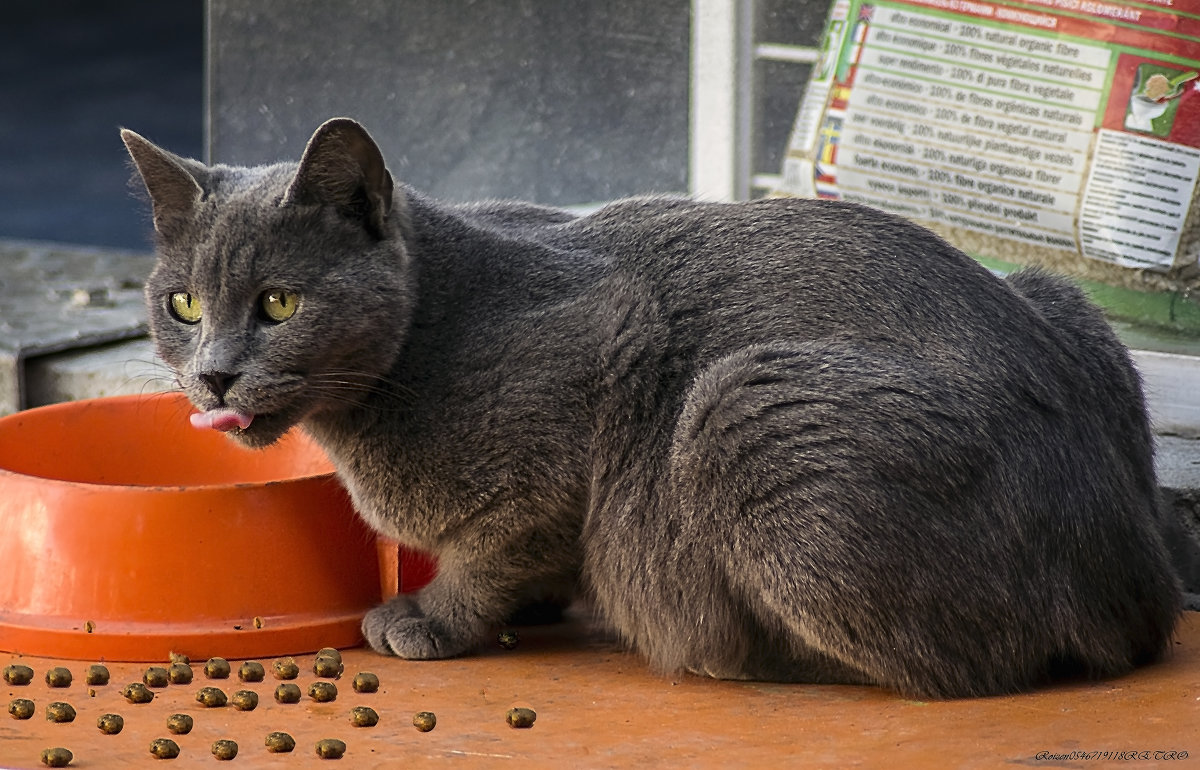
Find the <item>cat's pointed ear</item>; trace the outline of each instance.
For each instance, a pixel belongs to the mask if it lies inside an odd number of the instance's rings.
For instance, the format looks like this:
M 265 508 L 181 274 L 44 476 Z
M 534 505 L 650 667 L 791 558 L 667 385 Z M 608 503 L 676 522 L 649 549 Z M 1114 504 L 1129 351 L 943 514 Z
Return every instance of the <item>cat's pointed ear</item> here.
M 200 178 L 204 170 L 202 165 L 173 154 L 158 147 L 133 131 L 121 129 L 121 137 L 145 185 L 152 202 L 154 227 L 162 235 L 173 222 L 190 221 L 197 203 L 204 193 Z
M 345 215 L 360 220 L 377 237 L 384 238 L 386 221 L 391 209 L 394 184 L 378 147 L 365 129 L 355 121 L 347 118 L 334 118 L 321 125 L 309 140 L 296 174 L 281 204 L 317 204 L 334 206 Z

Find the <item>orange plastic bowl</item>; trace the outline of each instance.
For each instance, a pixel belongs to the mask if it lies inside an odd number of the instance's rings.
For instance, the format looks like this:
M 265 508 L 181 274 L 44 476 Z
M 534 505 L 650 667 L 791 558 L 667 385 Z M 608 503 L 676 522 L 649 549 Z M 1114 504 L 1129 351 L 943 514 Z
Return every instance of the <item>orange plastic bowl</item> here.
M 295 431 L 267 450 L 249 452 L 215 431 L 195 430 L 188 422 L 189 405 L 183 396 L 171 394 L 96 399 L 37 408 L 0 419 L 0 648 L 7 652 L 74 659 L 165 660 L 172 650 L 195 657 L 269 657 L 359 644 L 361 615 L 387 594 L 417 588 L 429 579 L 433 566 L 418 554 L 398 552 L 394 543 L 379 543 L 358 516 L 326 457 L 310 439 Z M 401 585 L 397 571 L 406 568 Z

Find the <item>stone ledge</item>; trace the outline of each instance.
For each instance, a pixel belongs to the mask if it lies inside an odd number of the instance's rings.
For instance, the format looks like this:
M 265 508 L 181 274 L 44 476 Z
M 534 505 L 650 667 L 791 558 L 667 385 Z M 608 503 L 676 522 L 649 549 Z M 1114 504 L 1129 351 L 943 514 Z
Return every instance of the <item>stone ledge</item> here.
M 28 360 L 65 351 L 82 349 L 119 340 L 146 336 L 146 326 L 141 287 L 153 264 L 152 254 L 60 244 L 0 239 L 0 416 L 30 405 L 25 365 Z
M 25 375 L 28 407 L 33 407 L 58 402 L 119 395 L 147 393 L 169 389 L 174 385 L 173 373 L 157 359 L 150 339 L 143 338 L 85 349 L 42 356 L 25 360 Z

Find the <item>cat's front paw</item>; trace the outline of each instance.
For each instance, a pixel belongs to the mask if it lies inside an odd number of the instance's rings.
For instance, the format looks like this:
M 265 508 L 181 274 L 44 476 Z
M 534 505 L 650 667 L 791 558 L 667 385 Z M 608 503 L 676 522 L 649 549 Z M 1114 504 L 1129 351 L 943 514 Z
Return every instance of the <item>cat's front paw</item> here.
M 472 640 L 454 636 L 424 615 L 416 603 L 404 596 L 399 596 L 367 612 L 363 620 L 362 631 L 369 645 L 378 652 L 407 659 L 422 660 L 438 659 L 456 656 L 466 651 L 472 645 Z

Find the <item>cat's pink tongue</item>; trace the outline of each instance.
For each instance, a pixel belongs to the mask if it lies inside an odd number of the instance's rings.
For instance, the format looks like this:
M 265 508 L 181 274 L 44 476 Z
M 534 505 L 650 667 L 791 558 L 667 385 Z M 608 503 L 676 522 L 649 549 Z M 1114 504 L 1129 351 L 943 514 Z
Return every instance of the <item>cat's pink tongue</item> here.
M 236 429 L 247 429 L 253 420 L 253 415 L 231 408 L 226 407 L 192 414 L 190 420 L 193 427 L 200 429 L 211 429 L 223 432 L 227 432 Z

